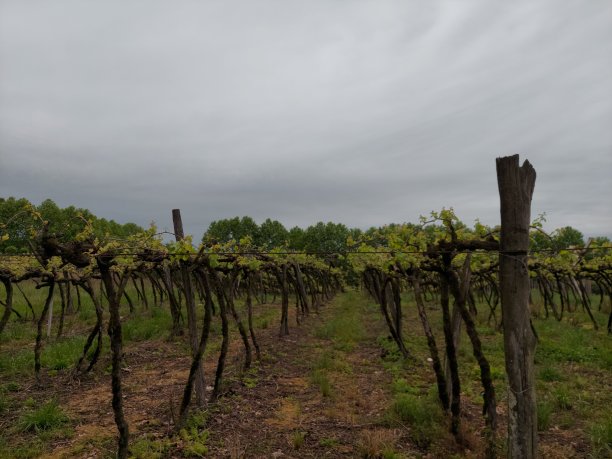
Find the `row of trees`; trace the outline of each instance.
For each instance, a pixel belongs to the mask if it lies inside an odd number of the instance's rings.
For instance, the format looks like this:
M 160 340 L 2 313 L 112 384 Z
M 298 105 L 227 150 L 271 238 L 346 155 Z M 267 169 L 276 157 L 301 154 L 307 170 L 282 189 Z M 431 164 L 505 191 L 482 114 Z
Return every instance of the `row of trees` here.
M 341 223 L 319 222 L 304 229 L 296 226 L 288 230 L 281 222 L 269 218 L 259 225 L 251 216 L 235 217 L 213 221 L 203 236 L 202 243 L 226 243 L 232 240 L 239 241 L 246 237 L 250 238 L 253 245 L 259 248 L 268 249 L 285 247 L 290 250 L 310 252 L 328 252 L 341 253 L 354 249 L 355 241 L 367 241 L 370 245 L 383 247 L 387 244 L 389 235 L 409 229 L 421 230 L 420 225 L 394 223 L 378 227 L 371 227 L 365 231 L 359 228 L 350 228 Z M 572 248 L 585 247 L 589 240 L 599 245 L 611 244 L 607 237 L 592 238 L 585 242 L 585 237 L 580 231 L 570 226 L 562 227 L 548 234 L 540 229 L 543 218 L 539 217 L 530 236 L 530 251 L 556 251 Z M 423 229 L 424 233 L 433 236 L 436 231 L 445 230 L 441 225 L 430 225 Z M 469 232 L 472 230 L 461 222 L 457 222 L 457 230 Z
M 232 240 L 237 241 L 249 236 L 253 246 L 267 250 L 283 247 L 290 250 L 314 253 L 319 252 L 343 252 L 352 249 L 351 241 L 367 240 L 374 244 L 384 245 L 385 235 L 394 232 L 398 227 L 406 225 L 393 224 L 370 228 L 365 231 L 359 228 L 350 228 L 341 223 L 327 222 L 319 222 L 304 229 L 297 226 L 288 229 L 279 221 L 268 218 L 259 225 L 251 216 L 236 217 L 213 221 L 203 235 L 202 242 L 209 243 L 226 243 Z M 91 222 L 96 237 L 111 237 L 124 239 L 143 230 L 140 226 L 133 223 L 120 224 L 115 221 L 97 217 L 90 210 L 73 206 L 62 208 L 49 198 L 36 206 L 24 198 L 0 198 L 0 225 L 4 225 L 3 231 L 9 238 L 0 242 L 0 253 L 25 253 L 29 251 L 28 240 L 33 238 L 29 229 L 40 226 L 33 221 L 38 213 L 41 220 L 50 222 L 49 232 L 63 235 L 72 239 L 84 229 L 87 220 Z M 572 247 L 585 247 L 585 239 L 582 233 L 574 228 L 567 226 L 548 234 L 535 230 L 531 236 L 531 250 L 560 250 Z M 611 242 L 608 238 L 600 237 L 593 240 L 601 245 Z
M 5 198 L 0 198 L 0 223 L 4 237 L 0 242 L 0 253 L 12 254 L 27 253 L 31 250 L 28 241 L 33 239 L 32 228 L 40 227 L 36 220 L 46 221 L 50 223 L 49 229 L 51 233 L 63 234 L 66 238 L 73 238 L 82 231 L 90 221 L 94 234 L 98 237 L 111 237 L 124 239 L 131 235 L 142 232 L 143 228 L 133 223 L 120 224 L 111 219 L 100 218 L 93 214 L 90 210 L 73 206 L 61 208 L 52 199 L 47 199 L 36 206 L 25 198 L 17 198 L 13 197 Z
M 363 232 L 359 229 L 349 229 L 345 224 L 329 222 L 325 223 L 319 222 L 304 229 L 296 226 L 287 230 L 283 224 L 276 220 L 267 219 L 259 225 L 250 216 L 243 216 L 213 221 L 201 240 L 205 243 L 226 243 L 232 240 L 239 241 L 246 237 L 250 238 L 254 246 L 265 249 L 280 248 L 285 247 L 291 250 L 311 252 L 342 252 L 346 250 L 349 237 L 356 239 L 362 236 Z

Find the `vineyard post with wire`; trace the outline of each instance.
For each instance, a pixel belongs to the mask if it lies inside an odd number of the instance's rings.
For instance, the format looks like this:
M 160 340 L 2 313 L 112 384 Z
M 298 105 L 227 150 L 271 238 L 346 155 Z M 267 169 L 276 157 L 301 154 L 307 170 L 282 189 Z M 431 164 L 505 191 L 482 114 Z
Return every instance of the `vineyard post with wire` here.
M 501 223 L 499 264 L 499 277 L 503 324 L 505 361 L 508 380 L 508 457 L 515 459 L 531 459 L 537 457 L 537 419 L 534 362 L 536 338 L 531 322 L 529 305 L 530 281 L 527 260 L 528 256 L 531 202 L 536 178 L 535 168 L 527 161 L 519 168 L 519 155 L 496 159 L 500 203 Z

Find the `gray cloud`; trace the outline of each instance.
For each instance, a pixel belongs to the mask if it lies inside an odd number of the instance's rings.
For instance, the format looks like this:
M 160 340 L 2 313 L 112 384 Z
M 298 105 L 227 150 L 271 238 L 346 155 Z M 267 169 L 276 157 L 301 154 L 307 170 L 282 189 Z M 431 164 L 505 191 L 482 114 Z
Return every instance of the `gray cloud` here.
M 24 196 L 36 202 L 49 197 L 61 204 L 83 206 L 106 218 L 170 227 L 170 208 L 182 207 L 188 230 L 199 236 L 211 220 L 238 215 L 278 218 L 290 227 L 328 219 L 362 227 L 390 222 L 413 221 L 432 210 L 453 206 L 461 218 L 495 224 L 499 219 L 494 157 L 517 153 L 533 162 L 538 174 L 532 214 L 547 212 L 549 228 L 571 225 L 590 235 L 612 235 L 612 128 L 612 5 L 606 1 L 527 1 L 507 3 L 480 1 L 291 2 L 283 1 L 245 2 L 146 1 L 114 2 L 33 2 L 0 0 L 0 195 Z

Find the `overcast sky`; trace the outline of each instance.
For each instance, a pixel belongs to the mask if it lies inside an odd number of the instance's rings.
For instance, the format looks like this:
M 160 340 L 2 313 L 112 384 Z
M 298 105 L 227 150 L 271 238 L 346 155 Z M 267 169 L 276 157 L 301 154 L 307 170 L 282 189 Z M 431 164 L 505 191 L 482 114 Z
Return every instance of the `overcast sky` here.
M 186 230 L 199 238 L 212 220 L 240 215 L 278 219 L 288 227 L 330 220 L 364 228 L 391 222 L 416 221 L 421 214 L 451 206 L 468 225 L 476 218 L 490 225 L 500 222 L 495 157 L 518 153 L 533 164 L 538 174 L 532 208 L 533 216 L 546 211 L 549 229 L 570 225 L 589 235 L 612 235 L 612 2 L 608 0 L 493 1 L 489 0 L 419 1 L 290 1 L 63 1 L 0 0 L 0 196 L 23 196 L 37 203 L 49 197 L 60 205 L 85 207 L 102 217 L 171 229 L 171 208 L 181 207 Z

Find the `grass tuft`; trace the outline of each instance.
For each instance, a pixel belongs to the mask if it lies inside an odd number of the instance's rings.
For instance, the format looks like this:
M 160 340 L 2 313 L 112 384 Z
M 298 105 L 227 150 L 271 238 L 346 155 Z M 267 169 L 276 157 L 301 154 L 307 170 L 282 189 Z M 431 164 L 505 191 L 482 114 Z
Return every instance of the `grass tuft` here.
M 65 424 L 69 421 L 68 417 L 59 406 L 56 400 L 51 400 L 36 410 L 30 411 L 23 414 L 18 423 L 19 430 L 23 432 L 37 432 L 50 430 L 62 427 Z
M 357 447 L 359 456 L 364 459 L 394 459 L 398 457 L 393 448 L 396 440 L 396 436 L 393 431 L 382 429 L 376 429 L 374 430 L 365 430 L 361 432 Z
M 172 320 L 169 311 L 159 308 L 152 308 L 149 314 L 144 314 L 128 319 L 122 326 L 123 337 L 127 341 L 144 341 L 166 335 L 171 328 Z
M 553 411 L 553 407 L 551 403 L 547 401 L 538 402 L 537 407 L 537 423 L 538 431 L 545 431 L 550 427 L 551 417 Z
M 562 377 L 561 373 L 555 368 L 550 366 L 546 366 L 541 369 L 538 374 L 539 378 L 543 381 L 548 382 L 561 381 Z
M 608 416 L 608 418 L 601 422 L 592 425 L 589 431 L 593 450 L 593 456 L 597 458 L 608 458 L 612 457 L 612 416 Z
M 332 393 L 331 384 L 327 372 L 323 370 L 314 370 L 311 377 L 311 380 L 314 385 L 318 387 L 323 397 L 330 397 Z
M 433 401 L 426 397 L 405 393 L 401 393 L 395 396 L 390 410 L 391 422 L 400 425 L 409 425 L 413 439 L 418 446 L 427 449 L 438 435 L 441 415 L 439 406 Z
M 302 431 L 296 431 L 291 434 L 291 444 L 293 448 L 297 450 L 301 448 L 304 445 L 306 433 Z

